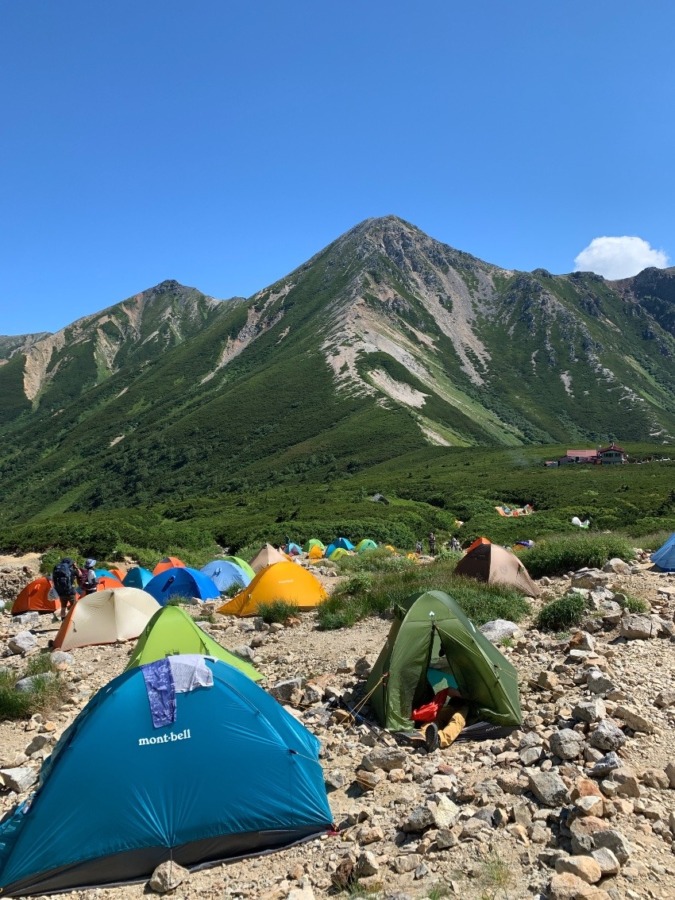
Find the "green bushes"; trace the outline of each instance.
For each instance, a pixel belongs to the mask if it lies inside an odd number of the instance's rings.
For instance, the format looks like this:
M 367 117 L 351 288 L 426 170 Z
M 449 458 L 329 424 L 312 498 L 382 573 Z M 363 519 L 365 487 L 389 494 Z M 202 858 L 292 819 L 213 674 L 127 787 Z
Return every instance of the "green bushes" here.
M 27 719 L 37 712 L 45 713 L 53 708 L 65 699 L 66 687 L 54 670 L 49 654 L 42 654 L 30 658 L 23 674 L 16 670 L 8 670 L 0 672 L 0 719 Z M 16 691 L 16 684 L 21 678 L 33 676 L 34 680 L 30 691 Z
M 370 573 L 358 573 L 352 578 L 337 587 L 333 594 L 317 609 L 319 628 L 325 630 L 348 627 L 369 616 L 386 614 L 396 602 L 402 602 L 412 595 L 433 589 L 442 590 L 454 598 L 477 626 L 493 619 L 502 618 L 518 621 L 529 611 L 529 604 L 523 597 L 503 585 L 487 585 L 470 579 L 454 576 L 455 561 L 440 561 L 421 566 L 413 564 L 400 572 Z
M 585 610 L 585 603 L 582 597 L 565 597 L 547 604 L 540 610 L 536 622 L 537 627 L 544 631 L 563 632 L 574 626 L 578 626 L 582 621 Z
M 278 600 L 267 603 L 260 603 L 258 606 L 258 615 L 260 615 L 265 623 L 270 624 L 277 623 L 284 624 L 289 619 L 297 616 L 299 612 L 298 606 L 283 600 Z
M 585 534 L 546 539 L 540 542 L 535 547 L 520 554 L 520 558 L 532 576 L 538 578 L 543 576 L 560 575 L 585 567 L 602 567 L 610 558 L 617 557 L 626 560 L 632 559 L 634 554 L 631 544 L 625 537 L 612 534 Z
M 384 547 L 350 556 L 345 556 L 335 562 L 340 573 L 361 572 L 400 572 L 416 566 L 416 561 L 392 553 Z

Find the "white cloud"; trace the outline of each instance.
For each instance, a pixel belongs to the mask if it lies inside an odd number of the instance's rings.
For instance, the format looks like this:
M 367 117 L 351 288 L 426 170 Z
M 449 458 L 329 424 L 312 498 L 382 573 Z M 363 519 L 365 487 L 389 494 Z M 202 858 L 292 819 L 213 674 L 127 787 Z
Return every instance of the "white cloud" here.
M 670 260 L 664 251 L 655 249 L 645 240 L 636 236 L 620 236 L 614 237 L 604 236 L 595 238 L 575 257 L 575 271 L 590 271 L 612 280 L 630 277 L 649 267 L 665 268 Z

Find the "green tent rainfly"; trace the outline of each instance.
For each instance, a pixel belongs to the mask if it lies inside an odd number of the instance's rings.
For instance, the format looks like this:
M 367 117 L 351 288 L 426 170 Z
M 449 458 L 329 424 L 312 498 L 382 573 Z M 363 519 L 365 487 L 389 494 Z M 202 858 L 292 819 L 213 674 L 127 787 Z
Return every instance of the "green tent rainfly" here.
M 427 687 L 427 671 L 429 667 L 445 669 L 453 675 L 463 696 L 470 703 L 472 716 L 501 726 L 518 726 L 522 721 L 516 670 L 466 616 L 457 603 L 443 592 L 433 590 L 412 597 L 395 607 L 395 618 L 384 646 L 369 677 L 366 688 L 371 706 L 380 724 L 393 732 L 413 729 L 412 710 L 424 703 Z
M 264 677 L 249 663 L 230 652 L 205 633 L 185 611 L 175 606 L 167 606 L 158 610 L 153 616 L 140 636 L 125 670 L 153 662 L 164 657 L 182 654 L 197 654 L 222 660 L 240 671 L 254 681 L 259 681 Z

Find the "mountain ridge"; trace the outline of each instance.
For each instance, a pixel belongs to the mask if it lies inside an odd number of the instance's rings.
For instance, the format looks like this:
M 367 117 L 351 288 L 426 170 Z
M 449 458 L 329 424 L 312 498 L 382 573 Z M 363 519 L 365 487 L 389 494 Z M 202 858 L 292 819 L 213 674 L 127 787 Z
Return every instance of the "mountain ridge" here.
M 376 464 L 424 446 L 520 445 L 612 440 L 670 440 L 675 431 L 675 328 L 669 319 L 675 306 L 673 270 L 649 270 L 614 284 L 588 272 L 555 277 L 542 268 L 529 273 L 500 268 L 434 240 L 403 219 L 389 216 L 364 220 L 287 275 L 252 296 L 221 301 L 169 280 L 71 324 L 55 335 L 23 336 L 29 347 L 0 337 L 0 437 L 0 498 L 10 505 L 20 498 L 33 510 L 91 509 L 124 501 L 140 503 L 175 492 L 188 495 L 207 489 L 233 491 L 289 478 L 324 478 Z

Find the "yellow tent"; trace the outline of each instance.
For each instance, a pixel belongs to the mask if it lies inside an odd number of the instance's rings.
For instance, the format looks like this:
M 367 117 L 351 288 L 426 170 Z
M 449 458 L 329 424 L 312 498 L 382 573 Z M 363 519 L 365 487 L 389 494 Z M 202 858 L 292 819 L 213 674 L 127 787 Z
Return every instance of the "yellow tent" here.
M 323 551 L 317 544 L 310 549 L 308 553 L 308 558 L 313 560 L 316 559 L 321 559 L 323 556 Z
M 287 561 L 274 564 L 260 571 L 247 587 L 216 610 L 221 613 L 242 616 L 257 615 L 259 604 L 283 601 L 293 604 L 301 609 L 307 609 L 316 607 L 327 598 L 326 591 L 318 580 L 310 573 L 297 564 Z
M 268 566 L 278 562 L 287 561 L 289 557 L 269 544 L 266 544 L 258 553 L 250 563 L 251 567 L 256 573 Z

